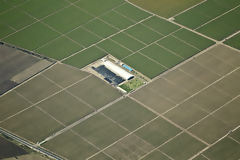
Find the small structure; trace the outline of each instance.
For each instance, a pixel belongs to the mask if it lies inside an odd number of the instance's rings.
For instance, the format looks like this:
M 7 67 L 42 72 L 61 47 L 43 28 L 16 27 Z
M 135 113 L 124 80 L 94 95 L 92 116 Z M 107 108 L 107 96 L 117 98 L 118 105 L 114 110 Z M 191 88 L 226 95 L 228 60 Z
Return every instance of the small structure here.
M 134 78 L 134 75 L 133 75 L 126 71 L 122 68 L 111 62 L 107 60 L 102 63 L 107 67 L 105 68 L 107 68 L 116 74 L 120 76 L 125 80 L 129 80 Z
M 123 67 L 131 72 L 134 70 L 128 66 L 124 64 L 122 64 Z

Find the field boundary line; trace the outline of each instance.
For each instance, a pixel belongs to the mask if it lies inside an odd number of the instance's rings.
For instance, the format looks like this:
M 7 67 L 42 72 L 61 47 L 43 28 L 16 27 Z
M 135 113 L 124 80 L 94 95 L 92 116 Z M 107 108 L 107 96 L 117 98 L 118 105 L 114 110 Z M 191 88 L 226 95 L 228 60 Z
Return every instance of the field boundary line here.
M 204 156 L 206 156 L 202 153 L 207 150 L 222 140 L 227 137 L 228 137 L 231 131 L 230 132 L 229 132 L 220 138 L 216 141 L 205 148 L 190 158 L 189 160 L 193 160 L 195 158 L 200 155 Z M 233 131 L 240 127 L 240 125 L 238 126 L 234 129 L 232 131 Z
M 158 116 L 157 116 L 151 120 L 147 122 L 143 125 L 130 132 L 118 140 L 106 147 L 102 149 L 96 153 L 87 158 L 86 160 L 88 160 L 93 157 L 99 153 L 100 153 L 109 148 L 123 139 L 132 134 L 139 129 L 145 126 L 158 118 Z
M 155 113 L 158 113 L 159 117 L 165 120 L 169 123 L 173 125 L 177 128 L 188 134 L 196 139 L 207 146 L 211 145 L 210 144 L 206 142 L 197 136 L 191 133 L 191 132 L 177 124 L 164 116 L 162 112 L 161 114 L 155 111 Z M 131 98 L 137 102 L 142 105 L 147 109 L 151 111 L 153 110 L 151 109 L 146 105 L 143 103 L 132 97 Z
M 12 91 L 23 85 L 29 81 L 40 75 L 46 71 L 53 67 L 57 64 L 57 63 L 58 62 L 54 63 L 49 66 L 43 70 L 34 75 L 26 80 L 15 87 L 11 89 L 4 93 L 5 94 L 0 95 L 0 98 Z M 1 120 L 0 122 L 1 124 Z
M 71 55 L 65 58 L 60 61 L 61 62 L 76 55 L 77 54 L 82 52 L 100 43 L 107 39 L 109 39 L 114 36 L 125 31 L 126 30 L 144 21 L 152 17 L 153 16 L 150 16 L 146 18 L 141 20 L 141 21 L 138 22 L 132 25 L 131 25 L 128 27 L 118 31 L 118 32 L 115 33 L 105 38 L 104 38 L 101 40 L 83 49 L 74 53 Z
M 211 83 L 197 92 L 188 97 L 179 103 L 174 107 L 162 113 L 162 115 L 164 115 L 170 111 L 176 108 L 180 105 L 184 103 L 185 102 L 198 94 L 207 89 L 218 82 L 230 75 L 234 72 L 237 71 L 240 67 L 237 67 L 237 68 L 233 70 L 225 75 L 221 77 L 215 81 Z
M 191 7 L 184 10 L 178 13 L 171 17 L 169 18 L 174 18 L 178 16 L 179 15 L 183 14 L 183 13 L 188 11 L 208 1 L 206 0 L 204 0 L 200 2 L 199 3 L 192 6 Z
M 233 11 L 239 7 L 240 7 L 240 5 L 237 5 L 237 6 L 227 11 L 216 17 L 201 25 L 194 29 L 195 30 L 197 30 L 212 22 L 216 20 L 217 19 L 218 19 L 232 11 Z
M 167 21 L 176 25 L 185 29 L 201 36 L 207 39 L 211 40 L 216 43 L 218 42 L 218 41 L 201 33 L 189 28 L 174 21 L 172 21 L 168 19 L 153 13 L 134 4 L 130 2 L 127 0 L 125 0 L 125 1 L 141 10 L 142 10 L 154 16 L 159 17 L 159 18 Z
M 72 84 L 68 86 L 63 89 L 61 89 L 58 91 L 39 101 L 35 103 L 32 105 L 31 105 L 28 107 L 18 112 L 13 115 L 10 116 L 6 118 L 0 122 L 1 123 L 19 114 L 26 110 L 31 108 L 36 105 L 52 97 L 65 90 L 82 81 L 90 77 L 91 76 L 93 75 L 89 75 Z

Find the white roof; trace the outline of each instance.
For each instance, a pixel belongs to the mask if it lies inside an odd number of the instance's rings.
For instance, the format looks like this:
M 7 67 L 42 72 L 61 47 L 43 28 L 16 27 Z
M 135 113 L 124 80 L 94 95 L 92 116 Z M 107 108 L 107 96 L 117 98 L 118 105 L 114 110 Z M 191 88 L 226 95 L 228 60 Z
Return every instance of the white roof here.
M 133 77 L 135 76 L 131 74 L 115 64 L 109 61 L 105 61 L 103 62 L 106 67 L 113 72 L 118 75 L 122 77 L 123 79 L 128 80 Z

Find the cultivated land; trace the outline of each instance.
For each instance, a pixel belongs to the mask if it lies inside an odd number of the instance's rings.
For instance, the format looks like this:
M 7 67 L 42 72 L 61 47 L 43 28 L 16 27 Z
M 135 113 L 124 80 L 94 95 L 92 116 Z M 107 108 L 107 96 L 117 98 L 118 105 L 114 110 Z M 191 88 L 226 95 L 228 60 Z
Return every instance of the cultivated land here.
M 176 0 L 163 0 L 159 1 L 153 0 L 129 0 L 129 2 L 136 4 L 136 5 L 145 9 L 160 16 L 167 18 L 169 18 L 180 12 L 181 12 L 203 1 L 204 0 L 184 0 L 180 1 Z
M 174 0 L 168 1 L 159 9 L 170 7 L 169 17 L 174 16 L 175 21 L 169 20 L 136 7 L 127 1 L 121 0 L 56 0 L 48 1 L 32 0 L 8 1 L 0 0 L 0 32 L 1 40 L 57 60 L 56 64 L 32 78 L 0 97 L 0 127 L 65 159 L 78 160 L 157 160 L 161 159 L 172 160 L 238 160 L 240 143 L 239 130 L 240 121 L 239 117 L 240 93 L 240 51 L 231 47 L 238 47 L 238 21 L 230 21 L 233 17 L 238 19 L 239 1 L 235 0 L 226 1 L 222 0 L 190 1 L 178 2 L 173 4 Z M 138 71 L 151 78 L 150 82 L 132 93 L 123 95 L 110 85 L 91 74 L 81 70 L 82 68 L 107 54 L 111 54 Z M 221 28 L 225 31 L 215 32 L 214 26 Z M 147 1 L 141 1 L 145 6 Z

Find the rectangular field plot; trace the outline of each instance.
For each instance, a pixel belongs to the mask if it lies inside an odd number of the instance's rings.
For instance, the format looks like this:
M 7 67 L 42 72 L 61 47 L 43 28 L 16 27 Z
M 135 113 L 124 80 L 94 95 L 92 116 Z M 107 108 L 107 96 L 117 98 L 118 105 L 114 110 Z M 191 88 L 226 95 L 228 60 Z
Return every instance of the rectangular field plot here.
M 240 128 L 238 128 L 228 136 L 230 136 L 230 137 L 238 141 L 239 143 L 240 141 Z
M 80 45 L 65 37 L 60 37 L 52 41 L 46 45 L 45 45 L 35 51 L 45 56 L 58 60 L 60 60 L 69 56 L 78 51 L 82 49 L 82 47 Z
M 175 17 L 176 22 L 177 22 L 186 26 L 190 28 L 194 29 L 203 24 L 208 22 L 209 21 L 226 12 L 239 5 L 240 3 L 238 0 L 228 0 L 230 1 L 220 0 L 217 1 L 213 0 L 208 0 L 203 3 L 181 14 Z
M 164 34 L 162 35 L 167 35 L 179 29 L 180 29 L 180 27 L 172 23 L 168 22 L 168 21 L 155 16 L 152 17 L 148 19 L 141 23 L 153 29 L 159 33 Z
M 148 85 L 149 88 L 157 93 L 158 93 L 169 100 L 174 103 L 179 103 L 184 100 L 190 96 L 190 93 L 189 93 L 183 89 L 181 87 L 174 84 L 162 78 L 160 78 Z
M 82 68 L 91 63 L 107 55 L 106 54 L 104 51 L 103 51 L 94 46 L 82 51 L 79 53 L 71 57 L 70 57 L 63 61 L 63 63 L 64 63 L 80 68 Z
M 224 62 L 217 57 L 207 53 L 205 53 L 200 56 L 196 57 L 193 61 L 207 68 L 211 71 L 221 76 L 223 76 L 235 69 L 235 67 L 234 67 L 230 64 L 228 64 Z
M 67 132 L 66 132 L 43 144 L 43 147 L 48 149 L 55 153 L 56 153 L 66 158 L 74 160 L 85 159 L 98 151 L 96 148 L 84 140 L 84 139 L 70 131 L 69 131 Z
M 36 21 L 36 20 L 24 12 L 18 9 L 13 9 L 6 12 L 5 13 L 0 15 L 0 18 L 1 24 L 4 24 L 11 27 L 12 28 L 16 30 L 18 30 L 26 26 L 31 24 Z M 10 17 L 12 18 L 9 18 Z
M 148 28 L 141 24 L 138 24 L 126 30 L 125 33 L 126 33 L 134 37 L 139 40 L 145 44 L 149 44 L 161 38 L 162 37 L 164 36 L 160 34 L 159 34 L 151 29 Z
M 156 44 L 153 44 L 147 47 L 142 50 L 139 51 L 148 57 L 155 60 L 161 64 L 163 66 L 167 68 L 170 68 L 178 64 L 183 61 L 183 58 L 161 47 Z
M 124 62 L 133 68 L 147 76 L 147 77 L 152 78 L 153 78 L 165 71 L 166 71 L 166 68 L 165 68 L 159 64 L 151 60 L 144 56 L 139 53 L 136 53 L 132 55 L 123 60 L 123 62 Z
M 87 47 L 88 47 L 96 43 L 102 39 L 100 38 L 96 35 L 95 34 L 88 31 L 82 27 L 80 27 L 67 34 L 67 36 L 74 40 L 75 41 L 81 44 L 82 46 Z
M 217 74 L 211 71 L 207 68 L 204 67 L 197 63 L 192 60 L 193 61 L 190 61 L 179 67 L 179 71 L 180 70 L 192 76 L 193 77 L 197 77 L 198 79 L 199 80 L 203 82 L 203 83 L 210 84 L 215 81 L 219 78 L 221 77 Z
M 100 19 L 101 19 L 115 27 L 119 29 L 123 29 L 129 27 L 129 26 L 134 24 L 134 22 L 123 15 L 119 14 L 113 10 L 114 11 L 111 11 L 101 16 Z
M 203 50 L 214 44 L 215 42 L 212 41 L 201 36 L 197 34 L 192 32 L 185 29 L 182 29 L 178 31 L 174 33 L 173 32 L 173 36 L 176 38 L 178 38 L 191 46 L 200 50 Z
M 103 49 L 108 53 L 119 59 L 123 59 L 124 58 L 132 53 L 131 51 L 121 46 L 115 42 L 110 39 L 106 39 L 108 40 L 105 40 L 97 45 L 99 47 Z
M 208 53 L 216 57 L 221 60 L 227 64 L 232 65 L 234 67 L 239 67 L 240 65 L 240 56 L 239 52 L 235 50 L 230 48 L 223 45 L 219 45 L 215 47 L 208 51 Z
M 63 128 L 63 126 L 43 112 L 37 108 L 33 107 L 7 120 L 1 123 L 0 124 L 1 127 L 13 133 L 30 141 L 36 143 L 51 135 L 57 131 Z
M 123 15 L 131 19 L 132 20 L 137 22 L 142 20 L 152 15 L 148 13 L 139 9 L 128 3 L 126 3 L 122 5 L 115 9 L 113 10 L 116 11 L 118 13 Z
M 188 103 L 193 104 L 194 104 L 201 109 L 208 113 L 212 112 L 220 107 L 226 103 L 230 100 L 231 100 L 231 98 L 228 94 L 224 93 L 220 88 L 220 90 L 215 88 L 215 87 L 212 86 L 200 92 L 194 96 L 189 99 L 188 98 Z
M 86 102 L 93 107 L 97 109 L 98 109 L 111 102 L 118 98 L 122 95 L 120 91 L 117 90 L 111 86 L 100 79 L 94 76 L 92 76 L 84 80 L 69 88 L 68 91 L 75 95 Z
M 61 86 L 62 87 L 66 87 L 73 84 L 74 83 L 83 79 L 90 75 L 88 74 L 90 73 L 85 72 L 73 67 L 63 64 L 57 64 L 55 65 L 47 70 L 48 71 L 43 72 L 42 74 L 56 83 L 56 84 Z
M 186 9 L 201 2 L 203 0 L 182 0 L 181 2 L 177 0 L 163 0 L 159 1 L 151 0 L 144 0 L 140 1 L 136 0 L 131 0 L 129 1 L 143 8 L 160 16 L 162 16 L 166 18 L 173 16 L 178 13 L 185 10 Z
M 215 160 L 227 160 L 225 159 L 231 160 L 235 160 L 239 159 L 240 155 L 240 151 L 239 153 L 240 148 L 240 144 L 233 140 L 227 137 L 226 137 L 214 145 L 204 152 L 203 151 L 203 155 L 207 157 L 208 159 Z
M 176 104 L 167 98 L 163 97 L 158 91 L 155 91 L 151 89 L 147 86 L 146 86 L 142 88 L 133 93 L 134 94 L 130 95 L 138 101 L 144 104 L 155 111 L 159 113 L 162 113 L 170 109 L 176 105 Z
M 155 151 L 154 151 L 149 154 L 142 159 L 143 160 L 160 160 L 158 159 L 165 160 L 170 160 L 172 159 L 168 158 L 169 157 L 157 150 Z
M 0 37 L 1 39 L 10 34 L 14 32 L 14 31 L 15 30 L 10 27 L 6 25 L 2 24 L 0 24 L 0 28 L 1 32 L 0 33 Z
M 130 98 L 126 98 L 120 101 L 119 101 L 103 111 L 103 113 L 112 119 L 128 129 L 129 130 L 134 130 L 155 117 L 156 117 L 156 115 L 131 99 Z
M 165 120 L 161 118 L 158 118 L 153 121 L 135 132 L 135 134 L 142 138 L 143 139 L 150 144 L 151 144 L 156 147 L 160 146 L 162 144 L 166 141 L 177 135 L 177 134 L 181 132 L 181 130 Z
M 176 38 L 172 36 L 169 36 L 157 42 L 159 45 L 163 47 L 168 49 L 169 50 L 174 54 L 183 59 L 186 59 L 193 56 L 199 52 L 201 51 L 195 47 L 188 44 L 184 41 L 180 39 Z
M 111 38 L 111 39 L 120 44 L 124 46 L 130 50 L 132 51 L 136 51 L 144 47 L 145 45 L 141 42 L 131 37 L 124 33 L 120 33 L 116 35 Z
M 49 15 L 58 10 L 70 4 L 66 1 L 62 0 L 53 0 L 49 2 L 50 1 L 44 0 L 40 1 L 32 0 L 27 2 L 25 2 L 22 6 L 21 4 L 20 8 L 25 11 L 29 14 L 37 18 L 42 18 Z
M 239 69 L 237 70 L 236 70 L 227 76 L 223 79 L 217 82 L 214 86 L 217 88 L 222 90 L 233 98 L 239 95 L 240 93 L 240 87 L 239 83 L 240 79 L 240 69 Z
M 66 125 L 68 125 L 82 118 L 90 113 L 94 111 L 94 110 L 68 93 L 64 91 L 63 91 L 44 101 L 36 105 L 38 106 L 61 122 Z
M 100 37 L 105 38 L 117 32 L 118 30 L 110 25 L 106 23 L 105 22 L 98 19 L 95 19 L 93 20 L 88 23 L 82 26 L 86 29 L 99 36 Z
M 11 92 L 5 95 L 0 98 L 0 111 L 1 109 L 0 116 L 0 121 L 4 120 L 4 119 L 9 117 L 9 116 L 13 115 L 22 110 L 30 106 L 29 102 L 28 102 L 23 98 L 19 96 L 16 92 Z
M 86 23 L 93 18 L 93 17 L 74 6 L 70 6 L 70 7 L 65 8 L 59 12 L 50 16 L 43 20 L 46 23 L 58 31 L 62 33 L 64 33 L 68 32 L 81 25 Z
M 103 151 L 112 157 L 116 160 L 120 160 L 124 159 L 129 160 L 136 160 L 140 158 L 153 149 L 153 146 L 145 142 L 140 138 L 133 134 L 130 135 L 122 139 L 110 147 Z
M 208 143 L 211 144 L 213 143 L 226 134 L 227 134 L 230 129 L 230 127 L 225 124 L 225 123 L 218 119 L 212 116 L 208 116 L 208 117 L 199 122 L 189 129 L 189 131 L 203 140 Z
M 240 16 L 240 7 L 237 8 L 218 18 L 205 25 L 204 25 L 196 30 L 204 34 L 217 40 L 222 40 L 232 34 L 240 30 L 240 21 L 239 23 Z
M 200 108 L 196 106 L 198 104 L 190 103 L 187 101 L 186 101 L 175 108 L 171 110 L 164 114 L 165 117 L 174 122 L 182 127 L 187 128 L 197 122 L 201 119 L 208 115 L 208 113 L 207 113 Z
M 76 5 L 77 5 L 81 8 L 82 8 L 88 12 L 92 15 L 98 16 L 105 13 L 110 10 L 117 7 L 125 2 L 124 0 L 82 0 L 76 3 Z
M 105 154 L 101 152 L 102 153 L 99 153 L 96 155 L 88 159 L 91 160 L 114 160 L 109 156 L 108 156 Z
M 206 145 L 189 135 L 185 133 L 182 133 L 173 139 L 169 142 L 165 144 L 159 148 L 161 151 L 165 153 L 171 157 L 175 159 L 181 160 L 185 160 L 190 158 L 200 151 L 206 147 Z
M 231 38 L 225 41 L 224 43 L 239 50 L 240 50 L 240 42 L 239 44 L 240 40 L 240 33 L 237 34 Z
M 38 22 L 20 31 L 15 33 L 8 37 L 4 39 L 4 41 L 23 48 L 30 50 L 34 50 L 43 45 L 49 41 L 58 37 L 59 35 L 58 33 L 50 29 L 43 24 L 39 22 Z
M 195 78 L 190 76 L 182 71 L 176 69 L 163 76 L 165 79 L 177 85 L 184 89 L 190 93 L 193 94 L 199 91 L 205 87 L 205 84 L 200 81 L 199 80 Z
M 96 114 L 82 123 L 79 124 L 73 128 L 73 130 L 92 143 L 102 149 L 106 147 L 124 136 L 129 132 L 125 130 L 115 123 L 108 118 L 104 116 L 101 114 Z
M 233 101 L 232 101 L 213 114 L 214 117 L 218 117 L 217 118 L 222 120 L 222 121 L 233 129 L 239 125 L 240 123 L 240 116 L 239 118 L 240 110 L 240 98 L 235 98 L 237 99 L 233 99 Z
M 60 90 L 60 88 L 52 82 L 45 78 L 44 76 L 40 75 L 32 79 L 26 83 L 17 88 L 16 89 L 16 90 L 19 94 L 27 99 L 33 103 L 35 103 L 45 98 L 46 98 L 51 95 Z

